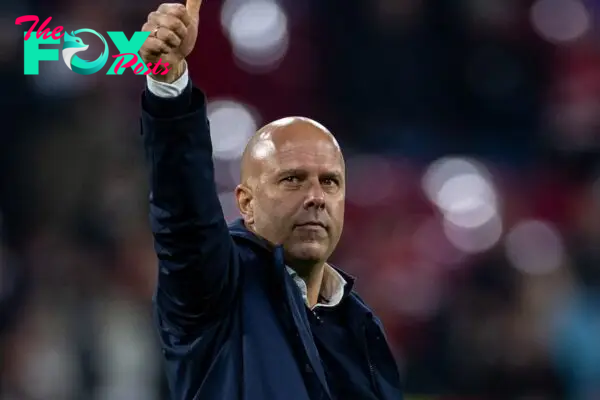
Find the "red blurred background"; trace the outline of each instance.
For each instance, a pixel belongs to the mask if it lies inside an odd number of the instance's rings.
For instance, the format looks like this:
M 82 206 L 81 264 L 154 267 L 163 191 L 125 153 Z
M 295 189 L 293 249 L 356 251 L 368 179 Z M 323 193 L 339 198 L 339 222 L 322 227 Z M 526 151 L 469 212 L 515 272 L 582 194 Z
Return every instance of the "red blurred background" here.
M 600 189 L 598 153 L 600 118 L 600 50 L 597 2 L 573 0 L 351 0 L 343 1 L 205 0 L 199 43 L 189 62 L 192 78 L 208 95 L 218 181 L 227 218 L 237 217 L 232 195 L 238 177 L 239 157 L 249 135 L 264 122 L 292 114 L 315 118 L 334 131 L 346 154 L 349 181 L 346 226 L 334 263 L 357 276 L 358 291 L 383 318 L 409 394 L 489 398 L 600 399 L 600 262 Z M 145 80 L 127 73 L 120 77 L 74 75 L 60 63 L 41 63 L 39 76 L 23 76 L 22 29 L 12 22 L 20 15 L 35 14 L 71 29 L 124 30 L 130 36 L 159 3 L 140 0 L 133 3 L 29 0 L 9 5 L 1 23 L 3 58 L 5 128 L 0 135 L 0 206 L 3 227 L 0 308 L 2 363 L 0 393 L 2 399 L 164 399 L 164 383 L 149 310 L 156 265 L 148 229 L 146 172 L 138 130 L 139 98 Z

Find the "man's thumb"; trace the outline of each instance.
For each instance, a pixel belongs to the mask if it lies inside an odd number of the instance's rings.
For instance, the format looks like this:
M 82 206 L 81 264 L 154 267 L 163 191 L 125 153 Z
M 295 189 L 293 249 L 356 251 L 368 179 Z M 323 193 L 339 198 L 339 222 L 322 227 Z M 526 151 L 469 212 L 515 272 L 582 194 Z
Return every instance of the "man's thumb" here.
M 186 8 L 191 17 L 197 19 L 199 18 L 199 14 L 202 3 L 202 0 L 186 0 Z

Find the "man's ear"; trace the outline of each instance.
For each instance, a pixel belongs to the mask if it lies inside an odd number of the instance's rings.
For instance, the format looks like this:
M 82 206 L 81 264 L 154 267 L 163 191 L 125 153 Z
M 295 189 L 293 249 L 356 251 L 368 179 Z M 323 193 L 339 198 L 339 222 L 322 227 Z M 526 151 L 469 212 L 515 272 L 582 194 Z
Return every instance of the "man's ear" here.
M 254 222 L 253 197 L 253 193 L 251 189 L 244 184 L 241 184 L 236 187 L 235 192 L 236 199 L 238 208 L 244 220 L 247 225 L 252 225 Z

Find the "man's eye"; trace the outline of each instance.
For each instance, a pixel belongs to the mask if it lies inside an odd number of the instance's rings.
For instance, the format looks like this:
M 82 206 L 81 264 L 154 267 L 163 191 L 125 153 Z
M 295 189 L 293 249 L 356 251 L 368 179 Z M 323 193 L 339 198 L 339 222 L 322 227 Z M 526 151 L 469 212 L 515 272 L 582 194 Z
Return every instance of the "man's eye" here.
M 336 180 L 332 178 L 327 178 L 323 180 L 322 183 L 327 186 L 337 185 L 338 184 L 337 180 Z
M 289 176 L 285 178 L 284 177 L 283 181 L 291 183 L 295 183 L 299 181 L 298 177 L 294 176 Z

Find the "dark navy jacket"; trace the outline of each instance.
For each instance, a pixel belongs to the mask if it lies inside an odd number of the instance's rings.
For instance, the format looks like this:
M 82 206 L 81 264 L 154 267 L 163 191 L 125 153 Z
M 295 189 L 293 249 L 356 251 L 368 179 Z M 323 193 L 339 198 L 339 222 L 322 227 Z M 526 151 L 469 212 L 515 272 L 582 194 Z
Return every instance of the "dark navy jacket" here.
M 190 84 L 184 94 L 174 99 L 161 99 L 146 91 L 143 96 L 142 132 L 151 169 L 150 219 L 159 263 L 158 285 L 154 298 L 155 312 L 172 400 L 287 400 L 330 399 L 330 393 L 317 349 L 310 330 L 305 304 L 298 288 L 285 269 L 282 247 L 273 247 L 247 230 L 241 221 L 227 226 L 218 198 L 214 175 L 211 140 L 205 107 L 205 95 Z M 356 294 L 352 293 L 342 304 L 351 317 L 352 331 L 363 345 L 369 361 L 372 380 L 381 399 L 402 400 L 398 370 L 385 339 L 380 321 Z M 353 279 L 340 271 L 347 280 Z

